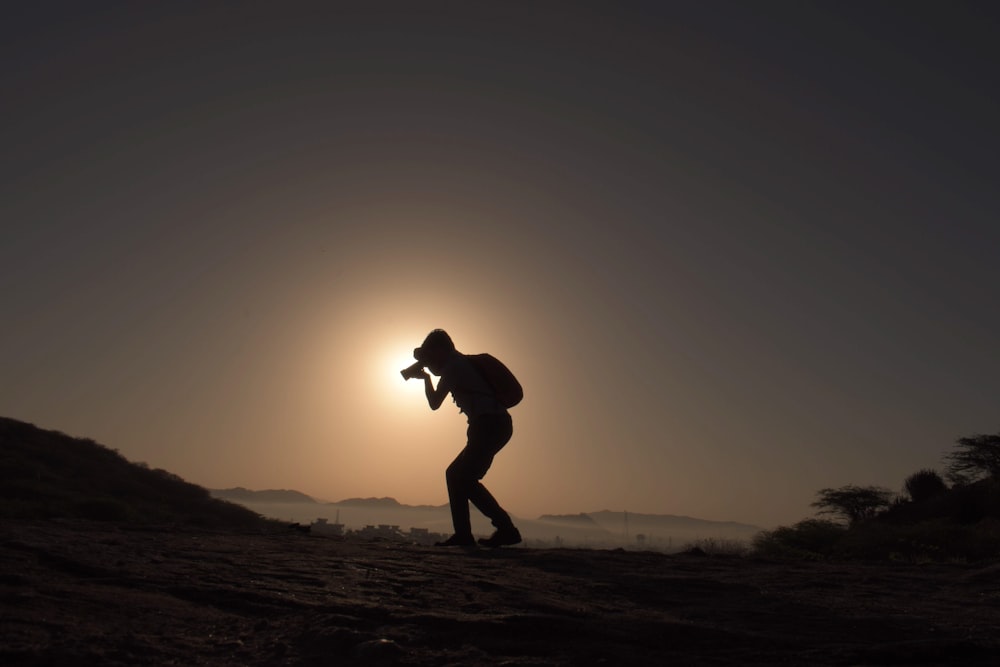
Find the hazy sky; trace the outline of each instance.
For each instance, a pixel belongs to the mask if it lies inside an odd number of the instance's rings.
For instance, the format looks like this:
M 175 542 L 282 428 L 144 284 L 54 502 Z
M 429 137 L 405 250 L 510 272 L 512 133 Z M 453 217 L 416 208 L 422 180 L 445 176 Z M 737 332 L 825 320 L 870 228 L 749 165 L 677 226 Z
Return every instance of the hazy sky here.
M 486 479 L 506 508 L 520 516 L 613 509 L 775 525 L 806 518 L 818 488 L 855 483 L 900 488 L 907 474 L 939 464 L 958 436 L 1000 431 L 1000 291 L 998 11 L 991 2 L 692 2 L 39 2 L 4 8 L 0 44 L 3 102 L 0 106 L 0 414 L 102 442 L 127 456 L 209 487 L 294 488 L 322 499 L 387 495 L 409 504 L 446 503 L 444 469 L 464 443 L 464 418 L 451 402 L 431 413 L 419 385 L 397 374 L 430 328 L 445 327 L 463 352 L 493 351 L 521 377 L 527 397 L 514 411 L 515 434 Z

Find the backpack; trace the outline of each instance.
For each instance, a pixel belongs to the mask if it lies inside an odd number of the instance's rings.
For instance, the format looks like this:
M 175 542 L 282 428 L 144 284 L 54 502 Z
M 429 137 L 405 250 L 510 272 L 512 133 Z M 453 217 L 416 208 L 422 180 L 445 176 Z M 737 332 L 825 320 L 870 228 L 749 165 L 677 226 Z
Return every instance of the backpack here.
M 497 400 L 506 408 L 510 408 L 520 403 L 523 397 L 523 390 L 519 382 L 511 371 L 498 359 L 487 353 L 465 355 L 487 383 L 494 390 Z

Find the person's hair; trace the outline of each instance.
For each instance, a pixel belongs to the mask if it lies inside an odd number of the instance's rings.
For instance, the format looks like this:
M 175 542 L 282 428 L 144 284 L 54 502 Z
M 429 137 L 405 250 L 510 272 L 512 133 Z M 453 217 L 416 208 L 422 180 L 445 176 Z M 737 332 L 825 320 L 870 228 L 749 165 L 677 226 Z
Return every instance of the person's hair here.
M 435 329 L 428 334 L 421 345 L 421 350 L 436 349 L 443 349 L 450 352 L 455 350 L 455 345 L 447 332 L 442 329 Z

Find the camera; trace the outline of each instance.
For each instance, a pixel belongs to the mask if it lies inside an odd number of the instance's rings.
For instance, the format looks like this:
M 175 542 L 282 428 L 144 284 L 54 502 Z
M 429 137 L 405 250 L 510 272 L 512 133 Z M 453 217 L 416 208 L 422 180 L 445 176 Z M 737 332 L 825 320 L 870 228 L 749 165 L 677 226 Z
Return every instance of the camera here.
M 419 377 L 419 373 L 423 372 L 424 362 L 419 360 L 412 365 L 400 371 L 403 378 L 407 380 Z

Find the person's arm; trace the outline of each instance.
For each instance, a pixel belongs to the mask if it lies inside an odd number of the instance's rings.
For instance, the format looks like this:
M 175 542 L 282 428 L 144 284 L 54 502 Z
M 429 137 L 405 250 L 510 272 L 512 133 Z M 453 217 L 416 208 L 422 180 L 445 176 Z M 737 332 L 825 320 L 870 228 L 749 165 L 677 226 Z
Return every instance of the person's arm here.
M 424 371 L 421 377 L 424 381 L 425 394 L 428 401 L 429 407 L 433 410 L 437 410 L 442 404 L 449 391 L 447 384 L 443 378 L 438 382 L 438 386 L 435 388 L 431 379 L 430 374 Z

